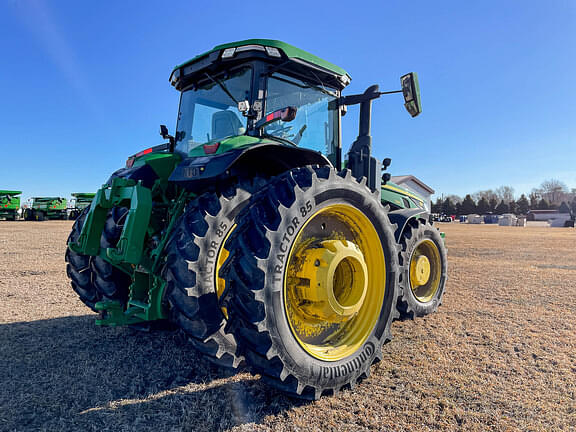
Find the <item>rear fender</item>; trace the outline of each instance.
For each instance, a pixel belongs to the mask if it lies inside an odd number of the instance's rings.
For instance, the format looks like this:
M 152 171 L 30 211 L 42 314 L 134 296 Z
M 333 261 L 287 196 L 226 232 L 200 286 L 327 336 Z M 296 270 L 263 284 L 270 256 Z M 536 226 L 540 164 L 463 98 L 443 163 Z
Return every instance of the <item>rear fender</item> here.
M 312 150 L 297 147 L 293 148 L 276 144 L 261 144 L 244 149 L 232 150 L 220 155 L 190 158 L 184 159 L 176 168 L 168 180 L 188 190 L 201 189 L 216 182 L 227 178 L 253 176 L 274 176 L 291 169 L 307 165 L 331 165 L 330 161 L 322 154 Z
M 428 220 L 430 214 L 426 211 L 421 210 L 423 209 L 411 208 L 413 209 L 404 209 L 392 211 L 391 210 L 388 214 L 391 224 L 396 224 L 395 233 L 395 239 L 398 244 L 402 235 L 410 221 L 420 219 L 424 221 Z

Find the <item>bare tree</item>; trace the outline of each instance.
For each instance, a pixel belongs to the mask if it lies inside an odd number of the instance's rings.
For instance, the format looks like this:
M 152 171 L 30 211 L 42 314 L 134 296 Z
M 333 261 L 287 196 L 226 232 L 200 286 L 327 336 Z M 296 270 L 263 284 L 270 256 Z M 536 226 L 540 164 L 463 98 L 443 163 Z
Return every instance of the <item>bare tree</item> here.
M 570 198 L 567 185 L 559 180 L 555 179 L 550 179 L 542 182 L 540 188 L 542 191 L 542 198 L 546 199 L 550 203 L 556 205 L 560 204 L 561 202 L 569 199 Z
M 503 186 L 498 187 L 495 191 L 499 201 L 504 201 L 505 204 L 509 203 L 515 199 L 514 194 L 514 188 L 510 186 L 503 185 Z
M 452 195 L 447 195 L 446 198 L 449 198 L 451 202 L 455 204 L 463 202 L 461 197 L 457 195 L 451 194 Z
M 489 190 L 482 190 L 472 194 L 472 198 L 477 202 L 484 198 L 487 202 L 491 199 L 496 199 L 498 198 L 496 194 L 492 189 L 487 189 Z

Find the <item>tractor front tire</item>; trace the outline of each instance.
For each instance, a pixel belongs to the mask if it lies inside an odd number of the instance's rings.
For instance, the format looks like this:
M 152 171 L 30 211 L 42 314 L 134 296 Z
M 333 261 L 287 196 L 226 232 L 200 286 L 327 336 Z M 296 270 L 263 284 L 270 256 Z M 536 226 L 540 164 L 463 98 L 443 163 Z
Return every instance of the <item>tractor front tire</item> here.
M 220 273 L 225 273 L 227 284 L 224 300 L 230 317 L 230 326 L 253 373 L 260 373 L 264 381 L 293 396 L 314 400 L 325 394 L 335 394 L 344 388 L 353 387 L 370 373 L 370 366 L 382 358 L 382 345 L 391 339 L 390 326 L 397 313 L 398 253 L 391 224 L 376 192 L 371 192 L 365 185 L 365 179 L 359 182 L 352 178 L 348 170 L 338 173 L 330 166 L 293 169 L 273 179 L 269 185 L 255 196 L 229 243 L 230 256 Z
M 125 303 L 128 297 L 128 291 L 131 281 L 130 277 L 101 258 L 75 253 L 67 247 L 65 258 L 67 265 L 66 270 L 73 289 L 79 296 L 82 302 L 97 313 L 94 307 L 97 302 L 105 300 L 116 300 Z M 119 240 L 122 229 L 123 221 L 127 212 L 126 208 L 113 208 L 108 215 L 101 238 L 101 248 L 114 247 Z M 89 208 L 86 208 L 79 216 L 73 225 L 72 231 L 68 238 L 68 243 L 78 241 Z
M 401 319 L 412 319 L 430 314 L 436 311 L 441 304 L 447 277 L 447 255 L 443 240 L 438 230 L 427 221 L 415 219 L 408 223 L 400 239 L 401 249 L 399 256 L 399 261 L 401 268 L 400 284 L 401 288 L 401 294 L 398 299 L 397 306 Z
M 195 348 L 209 360 L 218 365 L 230 368 L 237 368 L 243 360 L 237 353 L 237 346 L 233 335 L 225 332 L 226 318 L 226 310 L 221 308 L 219 300 L 224 289 L 224 280 L 219 277 L 218 270 L 228 255 L 225 244 L 231 232 L 235 229 L 236 217 L 248 203 L 254 190 L 263 185 L 260 179 L 230 187 L 221 192 L 207 192 L 189 203 L 175 228 L 167 247 L 167 260 L 163 273 L 167 283 L 164 296 L 170 306 L 170 320 L 184 331 Z

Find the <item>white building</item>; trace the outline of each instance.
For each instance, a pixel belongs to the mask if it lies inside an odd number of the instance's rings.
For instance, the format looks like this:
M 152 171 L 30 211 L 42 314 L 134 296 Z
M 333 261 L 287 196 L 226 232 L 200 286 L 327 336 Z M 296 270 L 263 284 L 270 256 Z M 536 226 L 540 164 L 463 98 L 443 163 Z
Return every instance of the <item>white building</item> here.
M 557 210 L 530 210 L 527 215 L 527 221 L 547 221 L 551 227 L 564 227 L 567 221 L 571 220 L 571 215 L 568 213 L 561 213 Z
M 395 183 L 400 186 L 410 191 L 415 193 L 423 198 L 429 211 L 431 208 L 431 196 L 435 193 L 434 189 L 433 189 L 417 178 L 412 175 L 404 175 L 400 176 L 391 176 L 391 182 Z

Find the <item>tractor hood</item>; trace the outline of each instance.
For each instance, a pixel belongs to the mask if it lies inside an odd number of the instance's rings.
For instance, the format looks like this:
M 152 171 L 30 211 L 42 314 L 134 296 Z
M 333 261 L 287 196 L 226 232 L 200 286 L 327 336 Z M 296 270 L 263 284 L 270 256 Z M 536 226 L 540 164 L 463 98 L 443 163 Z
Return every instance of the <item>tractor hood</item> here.
M 392 182 L 388 181 L 385 185 L 382 185 L 381 194 L 382 201 L 390 204 L 393 206 L 400 208 L 420 208 L 425 209 L 426 207 L 424 198 Z

